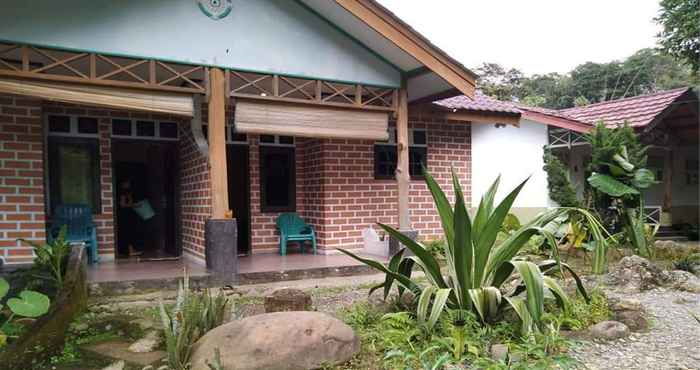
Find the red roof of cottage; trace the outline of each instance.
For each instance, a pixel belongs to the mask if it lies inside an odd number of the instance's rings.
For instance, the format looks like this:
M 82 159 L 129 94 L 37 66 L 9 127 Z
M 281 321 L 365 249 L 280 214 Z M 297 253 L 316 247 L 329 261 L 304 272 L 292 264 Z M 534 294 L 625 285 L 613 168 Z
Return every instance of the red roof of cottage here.
M 464 95 L 460 95 L 436 101 L 433 103 L 439 106 L 450 109 L 462 109 L 472 111 L 496 113 L 505 113 L 520 114 L 521 112 L 514 103 L 506 102 L 495 99 L 484 94 L 479 89 L 475 93 L 475 98 L 471 99 Z
M 616 125 L 627 121 L 631 127 L 643 127 L 654 121 L 662 112 L 673 104 L 682 103 L 677 100 L 692 89 L 686 87 L 627 98 L 591 104 L 584 106 L 558 110 L 536 107 L 531 107 L 513 103 L 500 101 L 477 91 L 474 100 L 462 95 L 437 101 L 433 103 L 449 109 L 459 109 L 490 113 L 505 113 L 520 114 L 524 117 L 529 118 L 549 124 L 579 131 L 586 131 L 601 120 L 610 125 Z
M 626 121 L 633 127 L 642 127 L 647 125 L 653 121 L 656 117 L 678 98 L 691 88 L 680 88 L 627 98 L 591 104 L 585 106 L 570 108 L 557 111 L 565 116 L 575 120 L 593 125 L 602 120 L 607 124 L 612 125 L 620 124 Z

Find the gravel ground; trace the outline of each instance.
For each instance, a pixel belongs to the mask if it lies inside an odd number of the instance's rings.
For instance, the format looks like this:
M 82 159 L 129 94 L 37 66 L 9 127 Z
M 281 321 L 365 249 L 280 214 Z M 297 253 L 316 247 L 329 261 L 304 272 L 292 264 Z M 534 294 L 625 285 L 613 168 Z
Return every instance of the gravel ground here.
M 610 342 L 587 342 L 580 347 L 572 350 L 572 355 L 586 365 L 587 369 L 643 369 L 647 370 L 668 369 L 700 369 L 700 325 L 690 313 L 691 311 L 700 316 L 700 294 L 696 294 L 666 289 L 657 289 L 643 293 L 620 295 L 622 297 L 639 299 L 649 315 L 652 329 L 645 333 L 634 333 L 628 338 Z

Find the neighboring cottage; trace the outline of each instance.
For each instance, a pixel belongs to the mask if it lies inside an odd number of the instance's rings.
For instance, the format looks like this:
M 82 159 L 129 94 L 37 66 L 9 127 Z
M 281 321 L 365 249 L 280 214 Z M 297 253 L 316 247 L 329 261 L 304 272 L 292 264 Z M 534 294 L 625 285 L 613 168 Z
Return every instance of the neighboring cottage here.
M 700 122 L 698 116 L 698 96 L 690 87 L 670 90 L 561 110 L 544 109 L 497 101 L 477 91 L 475 100 L 458 96 L 439 101 L 434 104 L 453 110 L 455 114 L 462 112 L 486 112 L 519 117 L 519 128 L 498 124 L 473 124 L 471 132 L 472 146 L 472 199 L 476 199 L 485 192 L 491 180 L 502 173 L 504 186 L 509 189 L 528 176 L 533 175 L 515 205 L 515 212 L 526 218 L 553 204 L 548 197 L 546 175 L 543 170 L 542 148 L 547 145 L 569 166 L 572 179 L 581 196 L 586 183 L 586 167 L 590 149 L 582 136 L 601 120 L 610 126 L 627 122 L 640 135 L 643 142 L 650 146 L 648 166 L 654 170 L 660 183 L 645 192 L 648 221 L 665 225 L 686 223 L 697 224 L 700 212 L 698 177 L 700 169 Z

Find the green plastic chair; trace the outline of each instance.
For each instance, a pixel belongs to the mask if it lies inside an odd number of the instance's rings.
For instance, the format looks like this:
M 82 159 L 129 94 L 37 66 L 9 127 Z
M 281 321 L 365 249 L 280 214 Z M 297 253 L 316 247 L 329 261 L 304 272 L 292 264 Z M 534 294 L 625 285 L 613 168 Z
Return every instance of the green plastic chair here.
M 85 243 L 89 258 L 90 263 L 96 263 L 99 261 L 97 252 L 98 248 L 96 234 L 96 226 L 93 221 L 92 209 L 88 205 L 82 204 L 62 204 L 57 206 L 52 217 L 52 223 L 48 233 L 49 243 L 59 235 L 61 228 L 66 227 L 66 241 L 70 243 L 79 242 Z
M 295 213 L 281 213 L 276 222 L 277 227 L 280 233 L 280 253 L 282 256 L 286 255 L 287 243 L 290 242 L 300 242 L 301 251 L 304 253 L 303 241 L 311 241 L 313 249 L 313 253 L 317 254 L 317 246 L 315 232 L 312 226 L 307 224 Z

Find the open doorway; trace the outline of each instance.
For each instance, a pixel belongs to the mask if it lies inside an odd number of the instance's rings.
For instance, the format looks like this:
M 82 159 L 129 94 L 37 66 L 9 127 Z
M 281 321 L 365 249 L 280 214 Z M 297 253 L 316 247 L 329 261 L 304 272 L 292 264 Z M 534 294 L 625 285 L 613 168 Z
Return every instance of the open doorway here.
M 166 142 L 126 140 L 113 140 L 112 145 L 115 183 L 115 226 L 117 246 L 117 257 L 123 259 L 132 258 L 140 260 L 176 259 L 181 255 L 176 221 L 178 184 L 177 150 L 176 143 Z M 153 212 L 148 209 L 149 205 Z
M 250 254 L 250 214 L 249 149 L 248 145 L 242 144 L 229 144 L 227 147 L 227 161 L 229 205 L 237 222 L 237 250 L 239 255 L 246 255 Z

